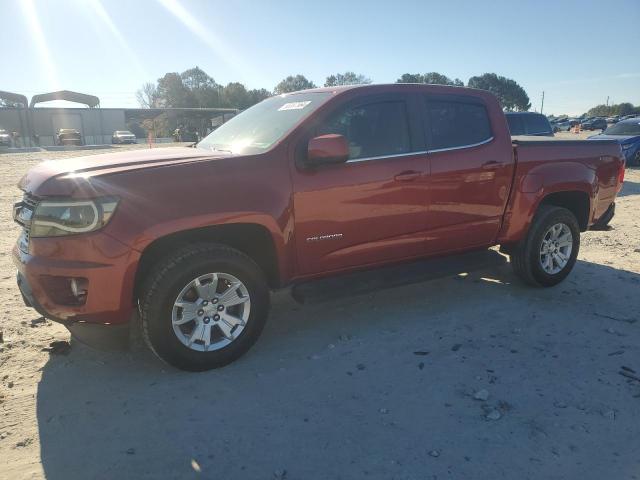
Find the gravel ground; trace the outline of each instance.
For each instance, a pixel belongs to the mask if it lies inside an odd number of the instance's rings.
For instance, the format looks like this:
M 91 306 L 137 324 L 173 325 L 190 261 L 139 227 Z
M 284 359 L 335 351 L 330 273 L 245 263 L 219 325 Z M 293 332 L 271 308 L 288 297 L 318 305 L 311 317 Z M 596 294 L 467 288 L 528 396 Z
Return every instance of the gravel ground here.
M 20 195 L 14 184 L 26 170 L 40 160 L 78 154 L 62 153 L 0 155 L 0 331 L 0 478 L 90 479 L 98 478 L 405 479 L 441 478 L 640 479 L 640 380 L 640 348 L 640 170 L 630 168 L 611 231 L 585 233 L 576 269 L 564 283 L 552 289 L 525 288 L 506 265 L 462 275 L 324 303 L 299 306 L 284 291 L 275 295 L 271 318 L 260 340 L 250 353 L 225 369 L 197 374 L 180 372 L 167 367 L 139 345 L 127 353 L 99 352 L 72 341 L 66 355 L 42 351 L 54 340 L 70 340 L 65 328 L 44 320 L 22 304 L 15 282 L 10 250 L 19 231 L 11 220 L 11 205 Z

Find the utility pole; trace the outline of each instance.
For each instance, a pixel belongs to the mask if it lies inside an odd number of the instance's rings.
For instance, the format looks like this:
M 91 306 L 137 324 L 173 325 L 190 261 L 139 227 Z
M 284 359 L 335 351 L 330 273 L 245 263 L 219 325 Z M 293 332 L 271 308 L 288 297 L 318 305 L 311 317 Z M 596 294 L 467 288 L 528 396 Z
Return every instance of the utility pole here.
M 544 101 L 545 93 L 543 90 L 542 95 L 541 106 L 540 113 L 543 113 Z
M 609 96 L 607 96 L 606 106 L 608 106 L 609 102 Z

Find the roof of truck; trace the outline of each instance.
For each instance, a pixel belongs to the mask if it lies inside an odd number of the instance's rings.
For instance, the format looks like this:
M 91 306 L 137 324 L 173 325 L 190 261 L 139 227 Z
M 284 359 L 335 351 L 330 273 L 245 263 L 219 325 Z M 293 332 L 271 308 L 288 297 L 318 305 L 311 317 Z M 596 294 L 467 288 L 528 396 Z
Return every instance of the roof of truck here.
M 380 90 L 384 91 L 389 89 L 396 90 L 414 90 L 418 89 L 433 90 L 440 90 L 444 93 L 454 93 L 464 91 L 470 91 L 484 94 L 493 95 L 485 90 L 475 89 L 467 87 L 435 84 L 411 83 L 391 83 L 389 84 L 371 84 L 349 85 L 345 85 L 329 87 L 321 87 L 285 93 L 281 95 L 292 95 L 304 93 L 312 93 L 316 92 L 321 93 L 326 92 L 336 94 L 356 89 L 361 90 L 371 90 L 373 91 Z

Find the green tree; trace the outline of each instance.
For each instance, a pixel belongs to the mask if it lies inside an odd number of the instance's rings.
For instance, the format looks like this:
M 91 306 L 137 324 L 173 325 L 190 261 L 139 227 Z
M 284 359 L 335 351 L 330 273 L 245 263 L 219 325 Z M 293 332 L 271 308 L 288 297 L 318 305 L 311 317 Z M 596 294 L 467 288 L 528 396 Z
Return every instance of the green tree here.
M 197 66 L 181 73 L 180 76 L 184 86 L 191 92 L 195 101 L 194 107 L 217 107 L 221 105 L 221 91 L 222 87 L 216 83 L 214 79 Z
M 429 72 L 424 74 L 423 79 L 423 83 L 430 84 L 448 85 L 457 86 L 464 86 L 464 84 L 459 78 L 451 79 L 445 75 L 441 74 L 437 72 Z
M 612 107 L 602 104 L 589 109 L 586 115 L 589 116 L 607 116 L 611 115 Z
M 628 102 L 624 102 L 616 105 L 614 105 L 614 115 L 629 115 L 635 113 L 636 109 L 633 104 L 632 104 Z
M 424 83 L 424 76 L 421 74 L 413 74 L 405 73 L 395 82 L 398 83 Z
M 634 107 L 634 105 L 628 102 L 622 102 L 624 103 L 609 105 L 609 106 L 602 104 L 596 106 L 588 110 L 586 116 L 603 116 L 624 115 L 628 115 L 636 113 L 640 113 L 640 107 Z
M 249 105 L 253 105 L 273 95 L 271 92 L 265 89 L 253 89 L 248 91 L 249 101 Z
M 288 76 L 279 83 L 276 86 L 274 90 L 276 94 L 280 94 L 302 90 L 316 88 L 316 85 L 300 74 L 293 76 Z
M 324 84 L 325 87 L 331 87 L 344 85 L 348 85 L 371 84 L 371 79 L 361 74 L 357 74 L 351 71 L 348 71 L 343 74 L 339 73 L 328 76 Z
M 513 80 L 505 77 L 499 76 L 494 73 L 485 73 L 484 75 L 471 77 L 468 82 L 468 87 L 480 89 L 489 91 L 497 97 L 503 109 L 510 111 L 528 111 L 531 106 L 528 96 L 523 88 Z
M 157 91 L 157 105 L 163 107 L 171 107 L 175 108 L 182 107 L 193 107 L 196 102 L 193 94 L 184 84 L 179 73 L 172 72 L 166 74 L 158 80 Z
M 244 85 L 238 82 L 231 82 L 222 89 L 222 104 L 224 107 L 244 109 L 251 105 L 249 94 Z
M 456 78 L 453 80 L 446 76 L 437 72 L 430 72 L 423 74 L 414 74 L 404 73 L 395 83 L 415 83 L 434 84 L 458 86 L 464 86 L 464 83 L 460 79 Z

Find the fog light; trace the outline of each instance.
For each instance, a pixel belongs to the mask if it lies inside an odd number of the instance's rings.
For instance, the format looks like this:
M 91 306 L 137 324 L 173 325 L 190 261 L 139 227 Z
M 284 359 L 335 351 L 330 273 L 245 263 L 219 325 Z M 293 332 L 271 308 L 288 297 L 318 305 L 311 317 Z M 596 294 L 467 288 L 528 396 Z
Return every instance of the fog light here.
M 44 275 L 39 278 L 48 296 L 56 303 L 60 305 L 78 306 L 86 304 L 88 285 L 88 279 L 80 277 L 64 277 Z
M 73 295 L 77 298 L 82 297 L 80 296 L 85 296 L 87 292 L 85 288 L 80 287 L 79 283 L 80 283 L 79 279 L 75 278 L 72 278 L 70 284 Z M 86 284 L 86 280 L 82 283 Z

